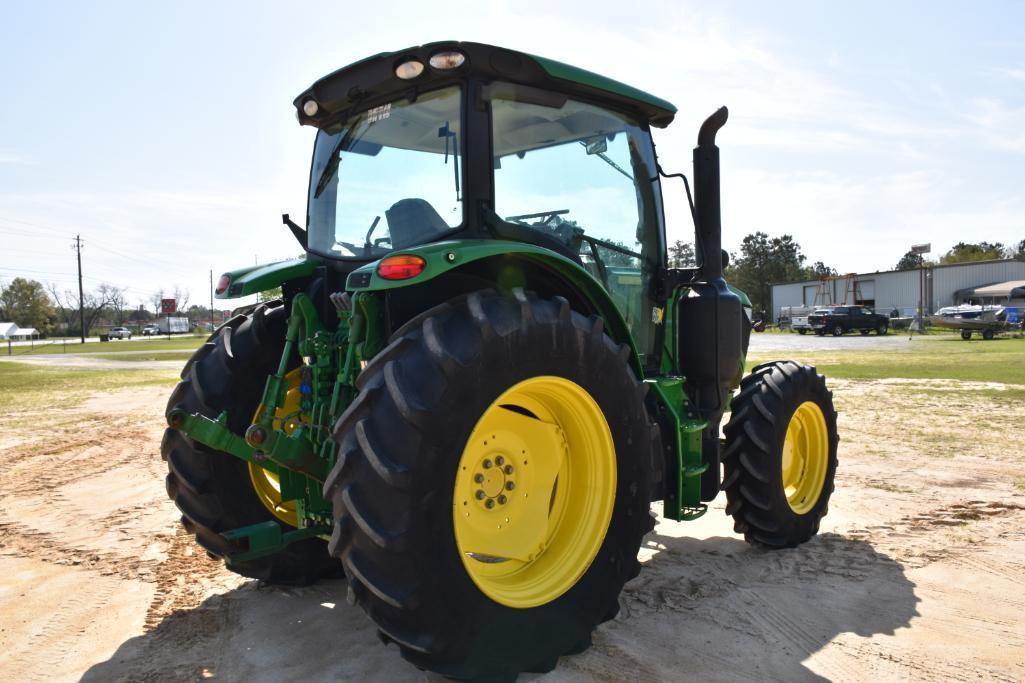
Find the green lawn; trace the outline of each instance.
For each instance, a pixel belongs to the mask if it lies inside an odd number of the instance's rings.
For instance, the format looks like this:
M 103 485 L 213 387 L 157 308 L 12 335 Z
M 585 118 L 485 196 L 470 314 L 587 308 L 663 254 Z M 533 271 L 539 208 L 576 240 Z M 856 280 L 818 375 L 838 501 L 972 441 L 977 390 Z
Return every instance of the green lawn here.
M 801 351 L 793 354 L 794 360 L 816 366 L 820 372 L 830 377 L 856 379 L 902 378 L 917 379 L 948 379 L 1025 385 L 1025 338 L 999 337 L 995 340 L 966 342 L 957 337 L 911 340 L 905 347 L 887 351 Z M 748 370 L 756 364 L 782 356 L 780 352 L 753 354 L 748 357 Z
M 40 342 L 34 347 L 17 346 L 11 347 L 11 356 L 24 355 L 53 354 L 67 353 L 84 354 L 108 354 L 119 351 L 187 350 L 193 350 L 199 347 L 206 339 L 206 335 L 188 335 L 186 336 L 173 336 L 170 340 L 165 337 L 135 339 L 131 340 L 103 342 L 88 342 L 84 344 L 70 341 L 66 343 L 58 341 L 52 343 Z M 0 348 L 0 353 L 7 354 L 7 348 Z
M 7 412 L 47 408 L 52 405 L 66 408 L 81 402 L 94 393 L 147 386 L 166 386 L 170 392 L 178 378 L 176 370 L 159 371 L 143 369 L 111 370 L 70 367 L 52 367 L 28 363 L 2 362 L 0 366 L 0 416 Z

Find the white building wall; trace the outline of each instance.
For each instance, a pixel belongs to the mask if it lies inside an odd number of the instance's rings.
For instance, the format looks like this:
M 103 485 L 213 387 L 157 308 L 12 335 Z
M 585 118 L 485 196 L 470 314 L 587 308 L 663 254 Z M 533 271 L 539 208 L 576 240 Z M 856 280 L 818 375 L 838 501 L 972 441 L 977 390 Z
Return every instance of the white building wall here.
M 941 307 L 955 305 L 954 295 L 959 290 L 1012 280 L 1025 279 L 1025 261 L 1009 260 L 937 266 L 929 270 L 931 280 L 926 282 L 925 301 L 929 314 Z M 919 298 L 919 270 L 857 274 L 856 279 L 860 282 L 865 282 L 867 286 L 859 286 L 861 298 L 874 300 L 877 311 L 887 313 L 894 308 L 904 312 L 917 309 Z M 819 283 L 816 279 L 802 282 L 772 285 L 772 321 L 776 321 L 781 306 L 814 305 L 813 297 Z M 844 303 L 846 281 L 841 279 L 829 283 L 834 303 Z

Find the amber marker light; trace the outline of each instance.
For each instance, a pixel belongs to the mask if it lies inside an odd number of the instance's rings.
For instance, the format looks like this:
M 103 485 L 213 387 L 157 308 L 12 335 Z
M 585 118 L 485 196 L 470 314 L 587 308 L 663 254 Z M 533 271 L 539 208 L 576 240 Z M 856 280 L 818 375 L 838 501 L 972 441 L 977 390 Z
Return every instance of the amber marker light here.
M 227 274 L 223 274 L 220 278 L 217 285 L 215 289 L 215 293 L 219 295 L 226 291 L 230 283 L 230 276 Z
M 378 275 L 383 278 L 389 280 L 402 280 L 412 278 L 421 274 L 425 268 L 426 263 L 422 257 L 414 255 L 395 255 L 384 258 L 379 264 L 377 270 Z

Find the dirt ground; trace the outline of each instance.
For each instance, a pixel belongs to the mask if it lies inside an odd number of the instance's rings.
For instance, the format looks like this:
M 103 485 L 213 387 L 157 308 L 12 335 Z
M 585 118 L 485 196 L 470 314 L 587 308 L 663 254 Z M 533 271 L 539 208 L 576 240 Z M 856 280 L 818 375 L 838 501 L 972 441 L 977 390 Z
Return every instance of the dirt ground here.
M 561 660 L 555 673 L 519 679 L 552 681 L 695 680 L 710 681 L 1025 680 L 1025 490 L 1025 406 L 1003 397 L 1005 385 L 920 381 L 833 381 L 842 435 L 837 487 L 820 536 L 798 549 L 770 552 L 749 547 L 734 533 L 719 501 L 703 519 L 689 523 L 660 522 L 641 551 L 645 569 L 624 591 L 620 616 L 598 629 L 591 651 Z M 334 680 L 437 680 L 404 663 L 394 647 L 382 646 L 363 612 L 346 604 L 344 580 L 298 589 L 279 589 L 236 578 L 192 545 L 163 489 L 164 467 L 158 455 L 165 390 L 156 388 L 98 396 L 81 406 L 58 413 L 56 433 L 36 425 L 39 415 L 24 412 L 0 416 L 0 653 L 0 680 L 156 681 L 210 679 L 233 681 Z

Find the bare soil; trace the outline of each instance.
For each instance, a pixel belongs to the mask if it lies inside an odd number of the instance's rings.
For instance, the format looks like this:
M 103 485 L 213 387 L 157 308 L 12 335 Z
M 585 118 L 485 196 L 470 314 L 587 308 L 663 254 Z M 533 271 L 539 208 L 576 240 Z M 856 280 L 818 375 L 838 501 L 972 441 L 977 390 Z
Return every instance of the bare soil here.
M 1025 406 L 1001 397 L 1004 385 L 918 381 L 833 381 L 842 437 L 836 490 L 820 536 L 798 549 L 770 552 L 750 547 L 734 533 L 719 501 L 704 518 L 687 524 L 661 521 L 641 552 L 645 569 L 623 592 L 619 617 L 597 629 L 591 651 L 561 659 L 555 673 L 520 677 L 525 681 L 705 680 L 710 681 L 1025 680 L 1025 492 L 1018 488 L 1025 480 Z M 330 680 L 441 680 L 405 664 L 394 648 L 381 645 L 363 612 L 346 604 L 344 580 L 301 589 L 273 588 L 234 576 L 204 554 L 178 526 L 178 514 L 163 491 L 164 465 L 158 455 L 166 390 L 155 388 L 97 396 L 82 406 L 46 414 L 23 412 L 0 416 L 0 653 L 0 680 L 174 681 L 212 678 L 229 681 Z

